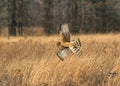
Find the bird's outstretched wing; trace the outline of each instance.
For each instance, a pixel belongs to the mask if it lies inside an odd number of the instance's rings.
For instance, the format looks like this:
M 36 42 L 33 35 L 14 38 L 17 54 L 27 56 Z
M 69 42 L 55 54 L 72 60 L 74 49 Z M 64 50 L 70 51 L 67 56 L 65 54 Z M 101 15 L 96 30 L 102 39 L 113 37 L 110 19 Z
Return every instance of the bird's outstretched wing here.
M 67 55 L 68 51 L 68 48 L 64 48 L 64 49 L 58 51 L 57 54 L 57 56 L 61 59 L 59 60 L 64 60 Z
M 71 43 L 73 44 L 73 45 L 69 47 L 72 52 L 77 54 L 77 56 L 80 52 L 81 48 L 81 42 L 79 38 Z
M 61 26 L 60 35 L 60 41 L 63 42 L 70 42 L 70 34 L 68 24 L 64 24 Z

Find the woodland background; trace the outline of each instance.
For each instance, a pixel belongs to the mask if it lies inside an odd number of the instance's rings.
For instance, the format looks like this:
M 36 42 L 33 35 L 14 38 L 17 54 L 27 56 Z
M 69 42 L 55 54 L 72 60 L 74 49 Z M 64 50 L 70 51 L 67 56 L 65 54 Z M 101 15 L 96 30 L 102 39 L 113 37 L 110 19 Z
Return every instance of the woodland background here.
M 36 29 L 32 27 L 43 27 L 41 28 L 36 28 L 41 31 L 41 29 L 45 31 L 43 32 L 50 34 L 54 34 L 58 32 L 59 26 L 61 24 L 68 23 L 70 28 L 70 31 L 74 33 L 102 33 L 115 32 L 119 32 L 120 30 L 120 1 L 118 0 L 0 0 L 0 34 L 4 33 L 5 28 L 7 28 L 8 32 L 6 32 L 10 35 L 15 35 L 13 36 L 19 35 L 23 35 L 24 32 L 25 33 L 25 30 L 29 30 L 31 27 L 32 31 Z

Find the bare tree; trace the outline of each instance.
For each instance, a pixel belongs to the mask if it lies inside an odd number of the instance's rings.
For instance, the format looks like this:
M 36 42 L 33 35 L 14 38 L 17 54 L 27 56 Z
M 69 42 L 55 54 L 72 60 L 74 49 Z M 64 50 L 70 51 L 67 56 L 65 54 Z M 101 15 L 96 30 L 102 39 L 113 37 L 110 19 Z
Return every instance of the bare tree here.
M 19 35 L 23 35 L 23 22 L 24 10 L 25 10 L 24 7 L 24 1 L 22 0 L 18 0 L 17 3 L 17 15 L 16 22 L 17 20 L 18 33 Z
M 17 35 L 16 30 L 17 23 L 16 20 L 16 0 L 8 0 L 8 7 L 9 21 L 8 27 L 9 29 L 9 35 L 13 35 L 16 36 Z

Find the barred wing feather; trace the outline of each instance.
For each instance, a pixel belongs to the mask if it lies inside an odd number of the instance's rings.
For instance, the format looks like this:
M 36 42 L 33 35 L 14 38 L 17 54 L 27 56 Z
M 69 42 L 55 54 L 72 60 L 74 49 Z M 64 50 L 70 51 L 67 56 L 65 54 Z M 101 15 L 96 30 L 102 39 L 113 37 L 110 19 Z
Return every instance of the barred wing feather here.
M 77 40 L 73 41 L 74 45 L 75 46 L 70 47 L 70 49 L 72 52 L 77 54 L 77 56 L 80 52 L 81 48 L 81 43 L 79 37 Z

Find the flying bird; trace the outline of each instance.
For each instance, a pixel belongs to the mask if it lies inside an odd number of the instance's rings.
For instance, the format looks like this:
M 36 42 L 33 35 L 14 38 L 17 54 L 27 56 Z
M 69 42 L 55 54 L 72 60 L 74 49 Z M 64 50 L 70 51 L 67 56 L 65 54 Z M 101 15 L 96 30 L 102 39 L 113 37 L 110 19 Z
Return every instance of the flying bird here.
M 64 60 L 67 55 L 68 51 L 70 50 L 74 53 L 78 55 L 80 53 L 81 47 L 81 43 L 79 38 L 75 39 L 77 40 L 70 41 L 70 32 L 68 26 L 68 24 L 64 24 L 60 26 L 60 31 L 59 36 L 60 34 L 60 39 L 57 43 L 57 56 L 58 56 L 60 60 Z

